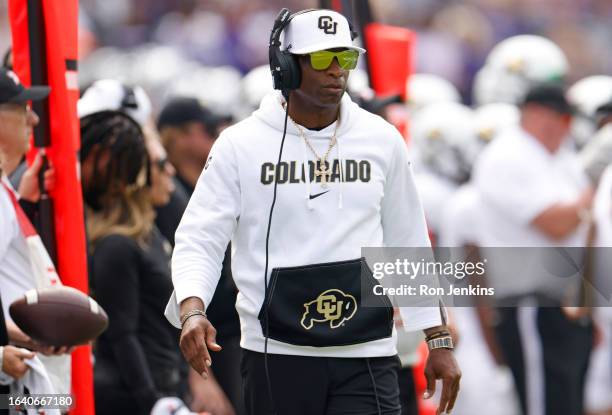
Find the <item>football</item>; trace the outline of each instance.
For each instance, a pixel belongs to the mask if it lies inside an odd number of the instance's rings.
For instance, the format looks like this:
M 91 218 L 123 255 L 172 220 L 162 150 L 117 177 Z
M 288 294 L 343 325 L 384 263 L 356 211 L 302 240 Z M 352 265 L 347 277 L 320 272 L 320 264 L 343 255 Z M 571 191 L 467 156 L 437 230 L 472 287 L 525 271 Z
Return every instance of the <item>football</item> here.
M 63 286 L 27 291 L 23 297 L 13 302 L 9 307 L 10 316 L 18 327 L 34 340 L 42 344 L 52 346 L 73 346 L 85 344 L 99 336 L 106 328 L 108 324 L 108 316 L 99 304 L 90 297 L 75 288 Z

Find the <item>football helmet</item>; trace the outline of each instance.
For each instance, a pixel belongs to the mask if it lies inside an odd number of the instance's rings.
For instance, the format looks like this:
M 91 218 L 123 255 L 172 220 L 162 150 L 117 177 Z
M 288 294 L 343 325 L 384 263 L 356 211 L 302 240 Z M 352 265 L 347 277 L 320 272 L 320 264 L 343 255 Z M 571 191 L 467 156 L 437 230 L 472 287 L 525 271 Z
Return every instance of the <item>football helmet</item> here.
M 519 104 L 530 87 L 535 84 L 546 82 L 563 82 L 568 70 L 568 62 L 564 53 L 555 43 L 543 37 L 534 35 L 518 35 L 503 40 L 492 49 L 487 58 L 484 65 L 477 74 L 474 81 L 473 92 L 474 101 L 479 105 L 496 102 Z
M 419 163 L 424 167 L 457 183 L 461 183 L 468 179 L 471 171 L 472 153 L 477 140 L 475 133 L 473 112 L 469 107 L 453 102 L 438 102 L 426 106 L 415 115 L 411 124 L 411 135 Z
M 460 102 L 460 95 L 456 87 L 450 82 L 443 78 L 432 74 L 418 73 L 410 76 L 407 81 L 406 85 L 407 99 L 406 106 L 412 115 L 427 105 L 438 102 Z
M 575 140 L 578 147 L 582 148 L 590 139 L 595 133 L 597 128 L 596 109 L 612 99 L 612 76 L 597 75 L 586 77 L 576 82 L 567 92 L 567 100 L 576 108 L 577 112 L 572 121 L 571 130 L 571 135 Z

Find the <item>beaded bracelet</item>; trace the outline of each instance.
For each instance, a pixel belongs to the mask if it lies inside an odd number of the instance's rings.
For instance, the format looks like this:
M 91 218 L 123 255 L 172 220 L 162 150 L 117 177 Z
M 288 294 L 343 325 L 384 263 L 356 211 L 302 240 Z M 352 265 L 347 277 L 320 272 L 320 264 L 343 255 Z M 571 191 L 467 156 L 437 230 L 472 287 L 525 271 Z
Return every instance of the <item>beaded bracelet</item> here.
M 447 330 L 442 330 L 437 332 L 436 332 L 426 336 L 426 341 L 432 340 L 440 337 L 451 336 L 451 333 Z

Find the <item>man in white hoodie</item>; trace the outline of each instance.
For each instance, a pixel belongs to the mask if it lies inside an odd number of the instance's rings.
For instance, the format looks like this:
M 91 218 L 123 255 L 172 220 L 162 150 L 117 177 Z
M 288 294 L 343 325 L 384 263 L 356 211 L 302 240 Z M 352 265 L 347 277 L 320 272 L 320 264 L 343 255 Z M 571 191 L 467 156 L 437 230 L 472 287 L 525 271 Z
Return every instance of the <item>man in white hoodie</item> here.
M 310 10 L 291 15 L 284 9 L 277 20 L 271 36 L 271 67 L 277 91 L 266 96 L 252 116 L 225 130 L 215 143 L 177 231 L 172 270 L 175 291 L 166 311 L 169 321 L 182 328 L 181 349 L 193 368 L 205 377 L 212 362 L 209 352 L 222 349 L 216 342 L 216 331 L 204 314 L 219 278 L 225 247 L 232 240 L 232 269 L 239 292 L 236 304 L 241 322 L 242 371 L 247 409 L 252 414 L 399 414 L 396 338 L 389 299 L 380 300 L 382 307 L 361 307 L 361 247 L 417 247 L 430 246 L 423 213 L 414 183 L 405 145 L 401 135 L 386 121 L 359 108 L 345 93 L 347 78 L 363 49 L 354 46 L 348 20 L 331 10 Z M 451 411 L 458 393 L 460 372 L 451 351 L 452 344 L 437 297 L 423 297 L 416 306 L 401 308 L 405 330 L 425 330 L 431 350 L 425 372 L 428 382 L 428 395 L 434 394 L 436 378 L 444 381 L 438 413 Z

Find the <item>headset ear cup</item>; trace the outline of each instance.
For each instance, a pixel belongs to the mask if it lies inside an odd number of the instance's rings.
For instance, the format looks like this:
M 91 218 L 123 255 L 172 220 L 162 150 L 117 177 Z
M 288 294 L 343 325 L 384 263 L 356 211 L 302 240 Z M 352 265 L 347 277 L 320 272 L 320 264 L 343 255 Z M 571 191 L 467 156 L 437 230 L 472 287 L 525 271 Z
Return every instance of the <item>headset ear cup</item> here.
M 301 72 L 297 58 L 298 57 L 286 52 L 278 51 L 275 54 L 275 58 L 278 64 L 277 66 L 281 70 L 273 73 L 274 79 L 274 83 L 275 89 L 279 89 L 285 91 L 291 90 L 299 88 L 301 81 Z
M 301 82 L 301 69 L 298 60 L 298 56 L 285 52 L 284 53 L 285 57 L 287 61 L 287 69 L 288 67 L 287 76 L 287 88 L 291 90 L 300 88 Z
M 283 75 L 281 63 L 281 57 L 278 55 L 282 54 L 278 48 L 270 48 L 269 59 L 270 64 L 270 68 L 273 80 L 273 85 L 274 89 L 281 90 L 283 87 Z

